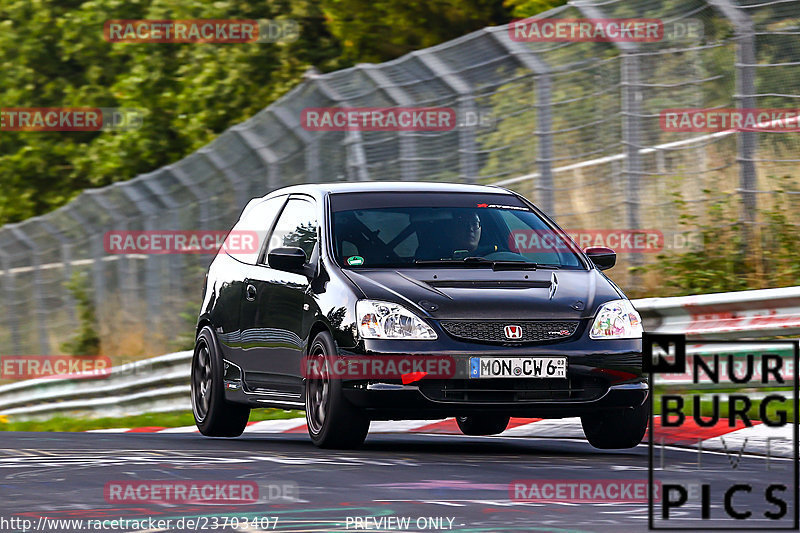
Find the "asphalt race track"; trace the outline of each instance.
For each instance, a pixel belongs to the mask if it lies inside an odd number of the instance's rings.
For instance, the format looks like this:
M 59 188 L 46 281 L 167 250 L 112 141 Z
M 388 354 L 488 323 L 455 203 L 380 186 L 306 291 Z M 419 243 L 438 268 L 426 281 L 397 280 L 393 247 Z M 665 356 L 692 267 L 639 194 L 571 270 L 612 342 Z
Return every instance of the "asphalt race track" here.
M 50 519 L 182 518 L 204 517 L 205 530 L 237 530 L 210 522 L 208 517 L 277 517 L 277 531 L 354 531 L 357 518 L 371 517 L 367 523 L 372 531 L 397 531 L 389 526 L 379 529 L 373 520 L 391 516 L 411 518 L 411 531 L 642 531 L 647 529 L 647 503 L 619 502 L 593 503 L 519 501 L 511 498 L 508 486 L 517 479 L 553 480 L 572 479 L 647 481 L 649 449 L 644 445 L 629 451 L 598 452 L 582 440 L 424 435 L 370 435 L 365 445 L 357 451 L 333 451 L 316 449 L 304 434 L 247 435 L 234 439 L 211 439 L 189 434 L 3 433 L 0 454 L 0 515 L 4 531 L 23 531 L 19 524 L 8 522 L 10 518 L 29 519 L 39 531 L 70 531 L 76 528 L 41 528 L 40 516 Z M 261 485 L 295 484 L 297 496 L 286 501 L 263 494 L 263 501 L 244 505 L 131 504 L 113 505 L 105 501 L 104 488 L 108 481 L 189 480 L 235 480 L 252 480 Z M 791 485 L 791 462 L 774 459 L 767 466 L 765 458 L 744 455 L 733 469 L 731 455 L 706 451 L 701 457 L 702 475 L 697 474 L 698 452 L 666 448 L 663 461 L 670 468 L 669 479 L 685 483 L 708 482 L 730 483 L 731 479 L 770 480 L 781 478 Z M 756 492 L 735 497 L 738 508 L 762 505 L 762 495 Z M 684 506 L 688 525 L 698 516 L 700 503 L 692 502 Z M 716 513 L 722 505 L 714 500 L 711 508 Z M 249 526 L 238 531 L 263 530 Z

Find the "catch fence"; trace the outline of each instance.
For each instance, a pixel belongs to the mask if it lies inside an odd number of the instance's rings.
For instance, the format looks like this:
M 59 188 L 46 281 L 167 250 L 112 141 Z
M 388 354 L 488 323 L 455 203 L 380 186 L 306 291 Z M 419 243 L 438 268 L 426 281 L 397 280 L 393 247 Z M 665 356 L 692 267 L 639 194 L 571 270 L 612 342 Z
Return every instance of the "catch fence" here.
M 56 354 L 79 326 L 79 302 L 65 285 L 74 275 L 86 280 L 105 354 L 160 353 L 185 348 L 191 337 L 209 255 L 175 254 L 109 254 L 104 247 L 105 232 L 131 230 L 228 230 L 247 201 L 282 186 L 308 182 L 418 180 L 500 184 L 523 193 L 569 230 L 651 229 L 663 232 L 665 249 L 699 245 L 685 236 L 701 226 L 713 204 L 727 198 L 740 208 L 739 221 L 752 228 L 760 224 L 759 207 L 778 195 L 797 207 L 798 189 L 774 183 L 785 175 L 796 179 L 800 148 L 796 133 L 764 130 L 708 133 L 665 131 L 661 122 L 663 110 L 678 108 L 797 108 L 800 90 L 800 1 L 669 0 L 574 2 L 536 17 L 543 19 L 657 18 L 663 25 L 664 37 L 654 42 L 528 42 L 516 39 L 507 26 L 491 27 L 380 65 L 365 65 L 326 74 L 309 71 L 302 83 L 252 118 L 225 131 L 215 141 L 178 162 L 129 181 L 87 191 L 57 211 L 0 228 L 0 311 L 0 354 Z M 300 125 L 303 109 L 327 107 L 395 107 L 453 107 L 459 125 L 448 131 L 309 131 Z M 642 280 L 629 274 L 627 266 L 654 262 L 656 253 L 622 254 L 612 277 L 627 289 L 640 289 Z

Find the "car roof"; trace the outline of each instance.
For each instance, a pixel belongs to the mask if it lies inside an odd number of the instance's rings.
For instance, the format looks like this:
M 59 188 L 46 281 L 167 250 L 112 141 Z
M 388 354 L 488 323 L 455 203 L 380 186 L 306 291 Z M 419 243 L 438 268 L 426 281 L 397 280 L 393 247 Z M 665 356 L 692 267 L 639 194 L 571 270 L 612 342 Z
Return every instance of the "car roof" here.
M 314 196 L 323 196 L 327 194 L 337 194 L 371 192 L 416 192 L 475 193 L 514 194 L 509 191 L 498 186 L 455 183 L 429 182 L 408 182 L 372 181 L 370 182 L 344 182 L 305 184 L 290 186 L 278 189 L 270 193 L 264 197 L 278 195 L 300 193 L 310 194 Z

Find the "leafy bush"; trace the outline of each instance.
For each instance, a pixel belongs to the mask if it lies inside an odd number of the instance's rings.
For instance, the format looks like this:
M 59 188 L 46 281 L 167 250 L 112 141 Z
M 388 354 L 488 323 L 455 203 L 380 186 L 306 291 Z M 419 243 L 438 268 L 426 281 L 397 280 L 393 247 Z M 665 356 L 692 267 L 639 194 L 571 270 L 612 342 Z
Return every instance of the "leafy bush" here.
M 61 345 L 62 350 L 71 355 L 99 355 L 101 344 L 100 337 L 96 329 L 97 325 L 97 320 L 94 303 L 89 292 L 86 276 L 75 272 L 70 280 L 66 285 L 75 301 L 75 305 L 78 313 L 78 329 L 73 339 Z
M 751 228 L 743 225 L 738 194 L 704 190 L 706 212 L 701 216 L 691 213 L 688 204 L 679 193 L 673 193 L 673 203 L 680 214 L 680 224 L 688 231 L 699 231 L 703 249 L 679 253 L 665 253 L 657 256 L 657 261 L 652 264 L 630 268 L 634 271 L 657 274 L 661 282 L 661 290 L 656 291 L 659 296 L 672 296 L 780 287 L 800 284 L 800 234 L 794 221 L 800 219 L 800 192 L 792 179 L 785 176 L 780 178 L 770 177 L 770 194 L 759 197 L 760 207 L 756 222 Z

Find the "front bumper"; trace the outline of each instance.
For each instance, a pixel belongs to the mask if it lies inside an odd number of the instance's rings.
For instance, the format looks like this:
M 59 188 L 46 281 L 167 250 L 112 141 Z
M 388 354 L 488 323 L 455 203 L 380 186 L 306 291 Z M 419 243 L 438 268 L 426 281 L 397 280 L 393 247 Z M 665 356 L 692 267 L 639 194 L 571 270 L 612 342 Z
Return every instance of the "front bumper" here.
M 346 399 L 367 412 L 372 419 L 429 419 L 485 413 L 492 413 L 503 416 L 554 418 L 580 416 L 601 410 L 632 408 L 642 405 L 648 397 L 649 387 L 642 373 L 641 341 L 612 341 L 602 346 L 610 349 L 593 353 L 585 343 L 578 343 L 570 349 L 540 346 L 527 349 L 504 347 L 473 347 L 467 351 L 434 352 L 436 356 L 449 355 L 456 363 L 456 375 L 445 379 L 429 376 L 405 385 L 399 380 L 376 379 L 368 380 L 344 380 L 342 389 Z M 567 356 L 567 378 L 529 378 L 469 379 L 469 357 L 476 357 L 546 355 Z M 369 356 L 398 355 L 396 351 L 392 353 L 381 353 L 371 349 Z
M 559 418 L 581 416 L 602 410 L 631 408 L 643 405 L 649 394 L 649 386 L 645 381 L 612 385 L 598 398 L 584 401 L 578 400 L 557 401 L 545 400 L 526 402 L 443 402 L 429 399 L 417 385 L 405 385 L 394 383 L 376 383 L 352 386 L 345 389 L 345 397 L 352 403 L 364 409 L 373 420 L 433 419 L 489 413 L 501 416 L 551 418 Z

